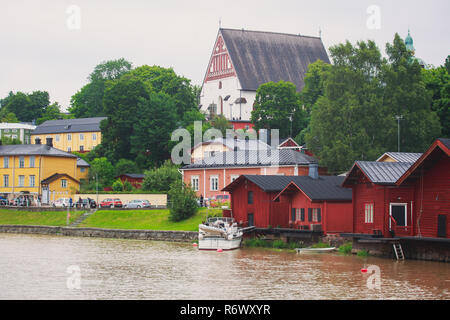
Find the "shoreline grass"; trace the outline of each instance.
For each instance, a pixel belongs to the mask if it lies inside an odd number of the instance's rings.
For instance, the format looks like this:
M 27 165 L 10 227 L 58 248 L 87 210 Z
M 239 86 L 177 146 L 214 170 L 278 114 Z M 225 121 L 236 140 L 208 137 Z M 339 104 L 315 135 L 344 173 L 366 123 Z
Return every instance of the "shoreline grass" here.
M 198 225 L 204 221 L 208 213 L 211 215 L 216 215 L 222 212 L 222 209 L 213 209 L 201 208 L 195 215 L 185 220 L 177 222 L 173 222 L 169 220 L 169 209 L 141 210 L 129 210 L 125 211 L 105 210 L 100 210 L 95 213 L 82 222 L 78 227 L 114 229 L 154 230 L 171 231 L 198 231 Z
M 25 225 L 48 226 L 66 226 L 67 220 L 67 211 L 38 211 L 40 212 L 28 211 L 16 210 L 0 209 L 0 224 L 7 225 Z M 69 224 L 72 223 L 86 211 L 70 211 L 70 215 Z

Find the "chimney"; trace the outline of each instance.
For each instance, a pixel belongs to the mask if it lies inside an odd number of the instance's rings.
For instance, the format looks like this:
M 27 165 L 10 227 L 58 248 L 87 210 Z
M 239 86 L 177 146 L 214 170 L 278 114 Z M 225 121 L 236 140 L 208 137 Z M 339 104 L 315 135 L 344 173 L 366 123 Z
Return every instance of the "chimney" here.
M 309 166 L 309 176 L 313 179 L 318 179 L 319 175 L 318 174 L 318 164 L 314 163 L 310 163 Z
M 52 140 L 54 139 L 50 138 L 46 138 L 46 145 L 49 147 L 53 147 L 53 145 Z
M 40 146 L 41 142 L 41 139 L 40 138 L 36 138 L 35 140 L 35 144 L 39 144 Z

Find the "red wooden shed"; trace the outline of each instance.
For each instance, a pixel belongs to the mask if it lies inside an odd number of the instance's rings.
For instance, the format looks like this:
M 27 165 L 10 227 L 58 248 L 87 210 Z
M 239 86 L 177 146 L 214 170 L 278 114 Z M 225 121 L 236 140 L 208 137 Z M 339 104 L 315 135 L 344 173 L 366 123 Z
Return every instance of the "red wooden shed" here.
M 347 175 L 342 186 L 352 188 L 353 200 L 353 232 L 357 234 L 377 234 L 386 237 L 440 237 L 449 238 L 450 192 L 450 162 L 449 155 L 450 139 L 438 139 L 432 145 L 416 162 L 373 162 L 357 161 Z
M 123 184 L 126 180 L 127 181 L 132 184 L 132 186 L 136 188 L 137 189 L 141 188 L 145 175 L 143 174 L 123 174 L 121 175 L 116 177 L 116 179 L 119 178 L 122 182 Z

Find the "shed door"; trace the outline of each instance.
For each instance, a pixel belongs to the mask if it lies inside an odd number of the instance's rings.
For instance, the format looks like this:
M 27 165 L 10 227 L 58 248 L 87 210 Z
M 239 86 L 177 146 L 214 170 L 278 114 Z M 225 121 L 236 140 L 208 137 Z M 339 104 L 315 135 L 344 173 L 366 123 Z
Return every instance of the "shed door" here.
M 392 217 L 396 220 L 397 224 L 397 226 L 406 226 L 407 224 L 406 217 L 406 213 L 407 205 L 405 204 L 391 204 L 391 213 Z
M 47 187 L 43 187 L 42 190 L 42 200 L 41 200 L 43 204 L 48 204 L 49 202 L 49 190 L 48 185 Z
M 248 225 L 249 227 L 254 226 L 254 217 L 253 213 L 249 213 L 248 216 Z
M 447 217 L 447 215 L 438 215 L 438 219 L 437 234 L 438 237 L 446 237 Z

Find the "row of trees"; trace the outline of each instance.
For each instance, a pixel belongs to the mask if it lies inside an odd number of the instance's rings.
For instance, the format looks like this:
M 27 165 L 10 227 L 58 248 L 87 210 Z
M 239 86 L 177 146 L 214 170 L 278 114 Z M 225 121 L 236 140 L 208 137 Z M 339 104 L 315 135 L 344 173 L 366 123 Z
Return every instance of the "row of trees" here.
M 331 173 L 338 173 L 348 170 L 355 160 L 374 160 L 384 152 L 397 150 L 397 124 L 396 116 L 402 116 L 400 142 L 401 152 L 423 152 L 435 138 L 441 136 L 450 137 L 449 111 L 450 97 L 449 58 L 444 66 L 424 70 L 415 59 L 412 52 L 407 50 L 403 40 L 396 34 L 393 43 L 386 45 L 387 58 L 383 58 L 379 49 L 373 41 L 361 41 L 354 45 L 348 42 L 334 46 L 329 49 L 333 64 L 328 64 L 318 61 L 310 65 L 305 78 L 305 86 L 300 95 L 292 83 L 280 82 L 263 84 L 258 88 L 252 119 L 256 129 L 265 128 L 276 128 L 280 130 L 280 136 L 296 135 L 296 140 L 301 144 L 306 143 L 308 148 L 320 158 L 321 164 L 328 167 Z

